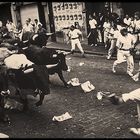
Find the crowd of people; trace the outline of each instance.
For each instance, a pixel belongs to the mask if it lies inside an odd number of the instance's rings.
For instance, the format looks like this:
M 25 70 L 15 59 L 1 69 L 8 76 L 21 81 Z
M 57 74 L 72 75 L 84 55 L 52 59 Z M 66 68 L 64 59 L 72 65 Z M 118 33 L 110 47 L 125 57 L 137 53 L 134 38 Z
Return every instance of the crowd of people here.
M 1 20 L 0 23 L 0 32 L 2 36 L 7 35 L 7 32 L 9 36 L 14 39 L 16 38 L 20 38 L 21 41 L 22 35 L 26 32 L 39 33 L 44 32 L 42 33 L 47 33 L 47 30 L 44 28 L 43 27 L 39 20 L 37 19 L 31 20 L 33 19 L 29 18 L 27 20 L 26 18 L 25 24 L 22 26 L 20 21 L 18 21 L 17 26 L 11 21 L 9 20 L 8 19 L 5 25 L 4 26 Z
M 134 14 L 135 15 L 130 17 L 127 13 L 123 19 L 118 18 L 113 15 L 110 15 L 110 17 L 106 17 L 101 13 L 100 12 L 97 16 L 94 12 L 94 14 L 89 16 L 89 23 L 90 31 L 88 37 L 89 41 L 89 45 L 92 46 L 98 46 L 97 43 L 100 42 L 105 44 L 105 48 L 109 48 L 108 52 L 108 56 L 107 59 L 110 59 L 113 53 L 114 49 L 115 48 L 117 39 L 121 29 L 124 28 L 126 28 L 129 33 L 134 35 L 137 39 L 138 41 L 139 39 L 139 33 L 138 33 L 140 29 L 140 21 L 139 12 L 135 12 Z

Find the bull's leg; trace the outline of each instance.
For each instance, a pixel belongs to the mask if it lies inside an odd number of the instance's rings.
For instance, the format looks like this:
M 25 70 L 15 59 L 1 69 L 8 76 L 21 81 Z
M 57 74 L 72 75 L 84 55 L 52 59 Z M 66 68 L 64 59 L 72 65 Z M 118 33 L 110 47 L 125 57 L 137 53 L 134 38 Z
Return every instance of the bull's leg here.
M 28 104 L 27 95 L 24 94 L 24 92 L 23 94 L 19 88 L 18 92 L 19 92 L 20 99 L 23 104 L 23 111 L 29 110 L 28 109 Z
M 42 105 L 45 95 L 44 92 L 41 92 L 40 96 L 40 100 L 36 103 L 36 106 L 38 106 Z
M 65 81 L 61 70 L 60 72 L 59 70 L 58 75 L 64 84 L 64 86 L 68 88 L 69 86 L 66 81 Z

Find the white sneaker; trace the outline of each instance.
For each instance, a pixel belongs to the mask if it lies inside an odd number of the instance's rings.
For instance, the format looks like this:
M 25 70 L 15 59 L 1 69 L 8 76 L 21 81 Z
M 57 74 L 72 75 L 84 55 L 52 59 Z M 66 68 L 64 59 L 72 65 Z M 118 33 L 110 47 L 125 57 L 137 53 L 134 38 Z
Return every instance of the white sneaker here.
M 108 61 L 111 57 L 109 54 L 107 57 L 107 59 Z
M 114 67 L 112 69 L 113 74 L 114 73 L 116 73 L 116 71 Z
M 127 74 L 131 77 L 134 75 L 130 72 L 127 72 Z

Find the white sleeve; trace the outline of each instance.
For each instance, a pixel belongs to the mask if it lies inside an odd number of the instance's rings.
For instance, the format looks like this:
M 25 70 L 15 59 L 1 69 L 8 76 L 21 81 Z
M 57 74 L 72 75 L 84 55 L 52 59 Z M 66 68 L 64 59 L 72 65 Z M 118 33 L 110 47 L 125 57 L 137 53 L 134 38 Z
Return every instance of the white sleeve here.
M 77 29 L 77 33 L 79 34 L 83 34 L 82 33 L 81 31 Z
M 121 43 L 118 37 L 116 44 L 117 48 L 118 46 L 119 48 Z

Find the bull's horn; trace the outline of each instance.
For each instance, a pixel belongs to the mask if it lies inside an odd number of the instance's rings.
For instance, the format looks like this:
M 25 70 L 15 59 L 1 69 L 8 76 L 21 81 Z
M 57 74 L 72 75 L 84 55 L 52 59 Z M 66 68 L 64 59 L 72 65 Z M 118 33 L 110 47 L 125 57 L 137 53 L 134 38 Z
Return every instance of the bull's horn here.
M 8 88 L 7 93 L 10 94 L 10 90 Z
M 23 48 L 21 49 L 25 50 L 29 47 L 23 47 L 25 48 Z
M 50 36 L 51 35 L 55 33 L 46 33 L 47 36 Z
M 38 38 L 38 34 L 35 34 L 32 38 L 34 41 L 37 36 Z
M 57 64 L 47 65 L 45 66 L 49 69 L 52 68 L 58 65 L 58 62 Z
M 71 52 L 65 52 L 62 54 L 67 55 L 71 54 Z
M 22 42 L 25 43 L 26 43 L 30 40 L 26 40 L 24 41 Z

